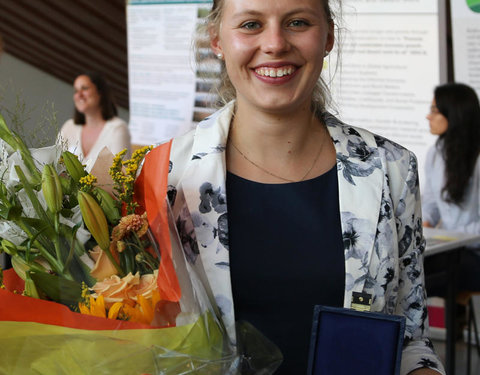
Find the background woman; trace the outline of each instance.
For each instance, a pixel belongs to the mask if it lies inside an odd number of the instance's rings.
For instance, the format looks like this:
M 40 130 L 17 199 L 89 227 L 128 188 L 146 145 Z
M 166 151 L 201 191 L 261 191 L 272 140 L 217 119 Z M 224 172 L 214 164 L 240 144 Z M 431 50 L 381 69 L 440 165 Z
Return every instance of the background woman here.
M 480 234 L 480 107 L 479 100 L 474 90 L 465 84 L 457 83 L 451 83 L 439 86 L 435 90 L 430 112 L 427 117 L 429 121 L 431 134 L 438 135 L 436 143 L 432 146 L 427 155 L 425 167 L 425 178 L 422 199 L 423 225 L 429 227 L 436 227 L 448 230 L 476 234 Z M 476 244 L 470 251 L 462 252 L 461 265 L 461 270 L 458 281 L 460 290 L 480 290 L 480 279 L 478 275 L 480 268 L 480 252 L 477 250 L 480 244 Z M 437 286 L 428 284 L 429 295 L 444 295 L 444 286 Z M 426 266 L 429 270 L 439 259 L 428 259 Z
M 301 374 L 306 372 L 313 308 L 315 304 L 350 307 L 352 292 L 364 292 L 373 296 L 372 310 L 405 316 L 407 323 L 401 373 L 418 375 L 445 373 L 425 334 L 428 327 L 423 282 L 423 254 L 424 246 L 415 155 L 406 149 L 362 129 L 345 125 L 325 110 L 326 92 L 319 80 L 324 58 L 334 48 L 334 18 L 327 0 L 215 0 L 209 20 L 211 47 L 222 63 L 224 72 L 219 90 L 226 102 L 223 108 L 199 124 L 195 130 L 174 140 L 171 147 L 170 195 L 179 232 L 191 263 L 205 274 L 228 331 L 233 340 L 236 320 L 247 320 L 281 348 L 285 359 L 277 374 Z
M 437 226 L 444 229 L 476 234 L 480 234 L 480 163 L 478 158 L 480 151 L 480 109 L 479 100 L 474 90 L 468 86 L 457 82 L 438 86 L 435 90 L 430 112 L 427 117 L 429 121 L 431 134 L 438 135 L 437 143 L 428 151 L 426 162 L 426 176 L 422 199 L 423 218 L 425 226 L 433 227 Z
M 117 116 L 117 111 L 109 85 L 100 73 L 93 72 L 78 75 L 74 82 L 74 92 L 73 99 L 75 107 L 74 118 L 67 121 L 62 127 L 57 142 L 65 142 L 69 151 L 79 156 L 84 163 L 88 165 L 93 164 L 103 148 L 106 147 L 114 154 L 126 148 L 129 157 L 131 147 L 129 130 L 127 124 Z

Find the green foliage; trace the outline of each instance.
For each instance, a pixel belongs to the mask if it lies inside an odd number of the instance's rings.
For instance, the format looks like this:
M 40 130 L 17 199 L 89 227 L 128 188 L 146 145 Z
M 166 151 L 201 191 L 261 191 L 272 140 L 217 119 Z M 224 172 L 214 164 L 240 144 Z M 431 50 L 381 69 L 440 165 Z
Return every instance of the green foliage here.
M 59 131 L 59 126 L 57 118 L 57 112 L 53 103 L 46 102 L 41 108 L 35 107 L 27 107 L 25 102 L 23 92 L 16 89 L 9 83 L 5 86 L 0 86 L 0 112 L 8 121 L 10 129 L 15 133 L 19 135 L 24 139 L 27 146 L 37 148 L 49 146 L 55 143 L 55 138 Z M 5 103 L 6 92 L 16 92 L 14 103 Z
M 29 272 L 30 277 L 34 282 L 36 286 L 52 300 L 67 305 L 75 305 L 81 301 L 82 290 L 81 283 L 67 279 L 61 276 L 54 275 L 44 272 Z

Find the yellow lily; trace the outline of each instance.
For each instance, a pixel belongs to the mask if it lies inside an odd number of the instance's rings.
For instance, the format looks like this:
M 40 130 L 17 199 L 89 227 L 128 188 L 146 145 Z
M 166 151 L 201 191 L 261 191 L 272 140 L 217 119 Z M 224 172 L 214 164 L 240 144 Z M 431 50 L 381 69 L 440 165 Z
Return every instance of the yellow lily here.
M 48 209 L 53 213 L 59 212 L 62 208 L 62 200 L 63 196 L 61 182 L 59 177 L 53 166 L 54 165 L 46 164 L 44 167 L 42 174 L 42 190 Z
M 76 155 L 68 151 L 64 151 L 62 154 L 63 161 L 66 168 L 69 174 L 76 183 L 78 183 L 81 177 L 87 176 L 87 173 Z
M 77 197 L 83 220 L 88 229 L 96 241 L 98 245 L 105 253 L 120 275 L 125 274 L 110 251 L 110 236 L 106 217 L 101 207 L 90 194 L 79 190 Z
M 107 251 L 109 250 L 110 238 L 107 221 L 104 212 L 92 196 L 85 192 L 79 191 L 77 196 L 83 219 L 88 229 L 102 250 Z
M 152 298 L 147 298 L 142 295 L 141 294 L 137 296 L 138 303 L 133 307 L 129 304 L 125 304 L 123 308 L 123 313 L 127 316 L 129 321 L 131 321 L 146 324 L 151 324 L 154 318 L 155 308 L 156 304 L 161 300 L 158 290 L 155 290 L 152 294 Z
M 122 302 L 115 302 L 111 307 L 108 312 L 108 318 L 111 319 L 117 319 L 121 310 L 124 305 Z
M 96 298 L 92 297 L 89 298 L 89 305 L 82 303 L 79 304 L 80 313 L 100 317 L 107 317 L 110 319 L 120 319 L 143 324 L 151 324 L 154 318 L 155 308 L 156 304 L 161 300 L 158 290 L 157 290 L 152 293 L 152 298 L 147 298 L 142 295 L 137 295 L 138 303 L 136 303 L 132 300 L 126 300 L 122 302 L 116 302 L 108 309 L 107 309 L 103 295 Z
M 99 298 L 90 297 L 89 300 L 89 306 L 85 305 L 87 304 L 80 303 L 79 306 L 80 311 L 82 314 L 89 315 L 106 318 L 107 317 L 105 304 L 103 295 L 98 297 Z

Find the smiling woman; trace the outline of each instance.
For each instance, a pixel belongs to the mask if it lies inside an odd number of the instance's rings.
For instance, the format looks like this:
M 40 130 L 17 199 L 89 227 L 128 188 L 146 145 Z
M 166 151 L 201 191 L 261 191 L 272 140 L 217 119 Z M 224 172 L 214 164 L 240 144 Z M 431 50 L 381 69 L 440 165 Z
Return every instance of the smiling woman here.
M 68 150 L 78 156 L 88 166 L 93 165 L 100 152 L 106 147 L 114 154 L 126 149 L 129 158 L 131 146 L 128 126 L 123 120 L 117 117 L 117 110 L 108 84 L 101 74 L 94 72 L 78 75 L 74 82 L 74 92 L 73 99 L 75 107 L 74 118 L 67 121 L 62 127 L 56 142 L 65 144 Z
M 212 54 L 222 61 L 222 78 L 218 89 L 224 101 L 220 110 L 200 123 L 192 132 L 173 140 L 171 148 L 169 183 L 171 201 L 178 229 L 192 265 L 203 269 L 232 340 L 235 341 L 235 321 L 246 320 L 253 324 L 279 347 L 285 357 L 276 374 L 300 374 L 306 372 L 312 318 L 314 304 L 351 308 L 352 291 L 372 295 L 372 311 L 405 316 L 407 324 L 401 374 L 444 374 L 443 369 L 426 335 L 428 328 L 423 280 L 423 241 L 416 161 L 412 153 L 400 146 L 363 129 L 344 124 L 325 110 L 329 95 L 321 76 L 324 59 L 334 47 L 335 18 L 328 0 L 214 0 L 207 26 Z
M 248 3 L 226 2 L 222 11 L 222 23 L 217 27 L 211 26 L 211 41 L 214 52 L 223 54 L 229 78 L 236 90 L 236 95 L 239 107 L 248 106 L 263 106 L 268 110 L 277 111 L 289 108 L 294 111 L 300 108 L 310 113 L 311 95 L 322 70 L 324 54 L 333 48 L 333 22 L 326 15 L 324 9 L 311 2 L 300 1 L 297 7 L 279 15 L 285 4 L 280 0 L 270 9 L 271 4 L 265 2 L 261 7 L 249 8 Z

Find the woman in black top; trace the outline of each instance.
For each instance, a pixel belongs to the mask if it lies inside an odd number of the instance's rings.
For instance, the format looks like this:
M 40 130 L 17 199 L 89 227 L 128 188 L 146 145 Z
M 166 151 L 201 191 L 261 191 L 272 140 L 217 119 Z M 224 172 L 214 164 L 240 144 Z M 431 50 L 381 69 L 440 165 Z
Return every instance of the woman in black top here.
M 177 225 L 189 262 L 200 270 L 208 282 L 231 340 L 235 341 L 235 320 L 244 319 L 250 321 L 282 350 L 285 360 L 278 373 L 300 374 L 306 371 L 311 318 L 314 304 L 350 307 L 352 292 L 364 292 L 373 295 L 372 310 L 405 316 L 408 321 L 401 373 L 420 375 L 445 373 L 425 334 L 427 328 L 422 256 L 425 242 L 422 235 L 417 173 L 415 156 L 400 146 L 367 131 L 344 124 L 326 111 L 327 91 L 320 77 L 324 60 L 334 45 L 334 19 L 328 0 L 215 0 L 207 21 L 211 48 L 223 67 L 219 90 L 224 107 L 198 124 L 197 128 L 183 136 L 174 139 L 171 147 L 170 196 Z

